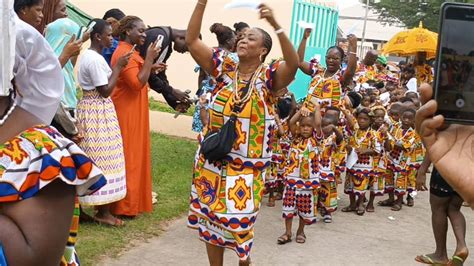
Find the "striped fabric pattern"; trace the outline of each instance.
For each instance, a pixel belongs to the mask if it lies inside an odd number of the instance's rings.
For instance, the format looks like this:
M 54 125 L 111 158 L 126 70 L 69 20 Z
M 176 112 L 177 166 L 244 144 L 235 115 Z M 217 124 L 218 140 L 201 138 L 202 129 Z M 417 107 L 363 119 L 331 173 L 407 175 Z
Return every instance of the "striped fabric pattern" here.
M 121 133 L 114 106 L 111 98 L 103 98 L 96 89 L 91 91 L 84 91 L 84 96 L 78 105 L 77 114 L 78 119 L 84 131 L 84 139 L 80 144 L 80 146 L 103 172 L 108 184 L 91 195 L 80 198 L 81 205 L 101 205 L 111 203 L 123 199 L 126 194 L 126 189 L 125 166 Z

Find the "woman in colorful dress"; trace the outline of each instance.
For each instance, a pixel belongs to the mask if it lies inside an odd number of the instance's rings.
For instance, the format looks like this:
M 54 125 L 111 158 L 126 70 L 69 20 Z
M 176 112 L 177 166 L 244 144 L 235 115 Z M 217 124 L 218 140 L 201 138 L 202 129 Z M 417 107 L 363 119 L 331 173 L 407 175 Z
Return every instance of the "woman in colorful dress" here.
M 311 33 L 311 29 L 305 29 L 302 41 L 298 49 L 298 53 L 300 62 L 299 67 L 304 73 L 311 76 L 312 78 L 302 110 L 302 114 L 306 116 L 310 113 L 314 111 L 314 103 L 317 102 L 321 105 L 321 111 L 324 112 L 327 106 L 339 107 L 343 104 L 344 88 L 352 81 L 357 63 L 356 53 L 357 47 L 357 38 L 353 35 L 348 36 L 349 43 L 348 62 L 348 67 L 342 72 L 341 65 L 344 55 L 344 51 L 339 47 L 335 46 L 328 48 L 326 55 L 326 69 L 315 58 L 308 62 L 304 61 L 306 47 L 306 43 Z
M 126 193 L 125 165 L 123 151 L 122 138 L 114 106 L 110 97 L 117 82 L 120 73 L 127 64 L 131 52 L 121 57 L 112 71 L 100 53 L 105 48 L 109 48 L 113 41 L 111 25 L 101 19 L 94 19 L 95 25 L 91 33 L 91 47 L 82 54 L 78 70 L 78 79 L 83 92 L 83 97 L 78 104 L 77 113 L 78 121 L 83 129 L 84 139 L 79 145 L 102 170 L 108 181 L 107 185 L 92 195 L 81 198 L 80 202 L 82 206 L 97 206 L 97 213 L 94 218 L 98 222 L 118 226 L 124 224 L 121 220 L 113 216 L 110 212 L 110 203 L 123 199 Z
M 250 265 L 249 257 L 253 242 L 255 221 L 259 211 L 264 190 L 265 174 L 270 163 L 272 154 L 271 143 L 275 136 L 274 107 L 274 95 L 284 89 L 294 78 L 298 65 L 298 57 L 290 41 L 274 18 L 272 10 L 264 4 L 259 6 L 260 17 L 267 20 L 275 30 L 280 42 L 285 62 L 276 61 L 269 65 L 264 64 L 265 59 L 271 49 L 272 40 L 269 34 L 262 29 L 254 28 L 247 31 L 237 45 L 238 63 L 219 49 L 212 49 L 199 39 L 202 21 L 207 1 L 199 0 L 189 23 L 186 38 L 190 53 L 202 69 L 214 76 L 219 81 L 212 93 L 209 111 L 209 122 L 203 134 L 219 130 L 232 114 L 236 114 L 235 140 L 231 152 L 222 159 L 211 162 L 198 152 L 195 163 L 188 223 L 190 227 L 199 230 L 199 236 L 206 244 L 210 265 L 223 265 L 224 248 L 233 249 L 237 254 L 241 265 Z
M 129 62 L 121 71 L 115 87 L 111 95 L 116 111 L 122 136 L 125 160 L 127 193 L 125 198 L 112 204 L 111 213 L 118 216 L 134 217 L 142 213 L 152 211 L 152 189 L 151 166 L 151 155 L 148 102 L 148 89 L 147 84 L 151 71 L 159 71 L 153 63 L 160 50 L 153 41 L 149 46 L 144 60 L 134 47 L 144 45 L 146 36 L 145 32 L 146 26 L 140 18 L 133 16 L 127 16 L 121 20 L 116 35 L 120 36 L 120 42 L 112 57 L 111 67 L 115 68 L 123 56 L 132 52 Z
M 52 50 L 42 36 L 32 27 L 16 18 L 15 25 L 0 21 L 4 33 L 11 29 L 10 34 L 3 34 L 0 38 L 0 51 L 11 54 L 1 58 L 1 64 L 10 70 L 8 75 L 0 74 L 0 151 L 0 265 L 59 265 L 65 261 L 60 258 L 64 253 L 73 214 L 75 197 L 91 193 L 103 186 L 106 181 L 99 170 L 78 146 L 64 137 L 53 128 L 42 125 L 45 121 L 51 121 L 59 103 L 63 85 L 60 65 Z M 38 106 L 45 106 L 41 115 L 30 113 L 38 109 L 27 110 L 28 105 L 17 105 L 17 100 L 22 97 L 16 91 L 11 82 L 12 77 L 18 79 L 22 90 L 28 90 L 27 98 L 29 104 L 33 102 Z M 5 18 L 5 12 L 13 9 L 13 5 L 7 7 L 8 1 L 0 1 L 1 18 Z M 16 31 L 16 53 L 14 45 L 7 48 L 8 38 L 15 35 Z M 29 98 L 33 92 L 37 97 Z M 51 92 L 43 96 L 46 91 Z M 55 98 L 48 98 L 53 94 Z

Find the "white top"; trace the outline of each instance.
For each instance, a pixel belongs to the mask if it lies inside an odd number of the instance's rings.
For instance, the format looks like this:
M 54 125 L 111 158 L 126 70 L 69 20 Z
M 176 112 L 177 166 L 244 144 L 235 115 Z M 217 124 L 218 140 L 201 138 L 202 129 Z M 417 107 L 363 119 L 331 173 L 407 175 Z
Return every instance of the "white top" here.
M 0 73 L 0 96 L 8 96 L 12 85 L 11 81 L 13 78 L 13 70 L 15 59 L 15 40 L 16 42 L 15 33 L 15 13 L 13 9 L 13 0 L 3 0 L 0 4 Z
M 78 68 L 78 80 L 80 85 L 82 89 L 88 91 L 96 89 L 96 87 L 103 86 L 108 84 L 108 80 L 112 73 L 111 69 L 102 55 L 93 50 L 89 49 L 83 53 Z
M 417 79 L 415 78 L 411 78 L 406 85 L 406 88 L 407 86 L 409 92 L 416 92 L 416 93 L 418 92 L 417 85 Z
M 34 28 L 17 17 L 15 18 L 16 28 L 16 50 L 14 72 L 15 80 L 20 95 L 17 96 L 17 102 L 19 106 L 37 117 L 45 124 L 50 124 L 58 108 L 60 100 L 64 92 L 64 80 L 59 61 L 50 46 L 41 34 Z

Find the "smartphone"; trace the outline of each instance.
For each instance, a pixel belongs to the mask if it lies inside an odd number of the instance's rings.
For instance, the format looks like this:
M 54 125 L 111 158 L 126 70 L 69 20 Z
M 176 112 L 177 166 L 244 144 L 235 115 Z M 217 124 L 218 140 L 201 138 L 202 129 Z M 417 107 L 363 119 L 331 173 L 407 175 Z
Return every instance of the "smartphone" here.
M 83 31 L 84 27 L 82 25 L 79 29 L 78 33 L 76 35 L 76 40 L 78 40 L 82 38 Z
M 440 29 L 438 39 L 438 45 L 435 70 L 434 91 L 434 97 L 438 104 L 438 108 L 437 113 L 443 115 L 447 123 L 468 124 L 474 124 L 474 5 L 451 3 L 444 3 L 441 7 Z
M 163 43 L 164 37 L 163 35 L 158 35 L 156 40 L 156 44 L 155 48 L 161 48 Z
M 92 21 L 87 28 L 87 31 L 86 29 L 85 33 L 89 33 L 93 31 L 93 29 L 96 24 L 96 22 L 94 21 Z

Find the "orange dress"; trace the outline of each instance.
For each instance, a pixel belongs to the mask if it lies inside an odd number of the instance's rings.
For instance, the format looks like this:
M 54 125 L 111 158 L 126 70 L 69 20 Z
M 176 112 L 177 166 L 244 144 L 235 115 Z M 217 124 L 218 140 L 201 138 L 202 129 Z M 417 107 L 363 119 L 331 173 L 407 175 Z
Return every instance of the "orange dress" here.
M 111 96 L 115 107 L 121 131 L 123 141 L 125 161 L 127 189 L 126 197 L 122 200 L 112 204 L 111 212 L 115 215 L 135 216 L 141 213 L 152 211 L 152 203 L 151 156 L 148 101 L 148 91 L 147 84 L 141 84 L 138 79 L 138 74 L 144 63 L 138 52 L 135 52 L 131 57 L 128 64 L 122 71 L 116 86 Z M 132 45 L 125 42 L 120 42 L 112 57 L 111 63 L 112 67 L 116 64 L 119 58 L 127 53 L 132 49 Z

